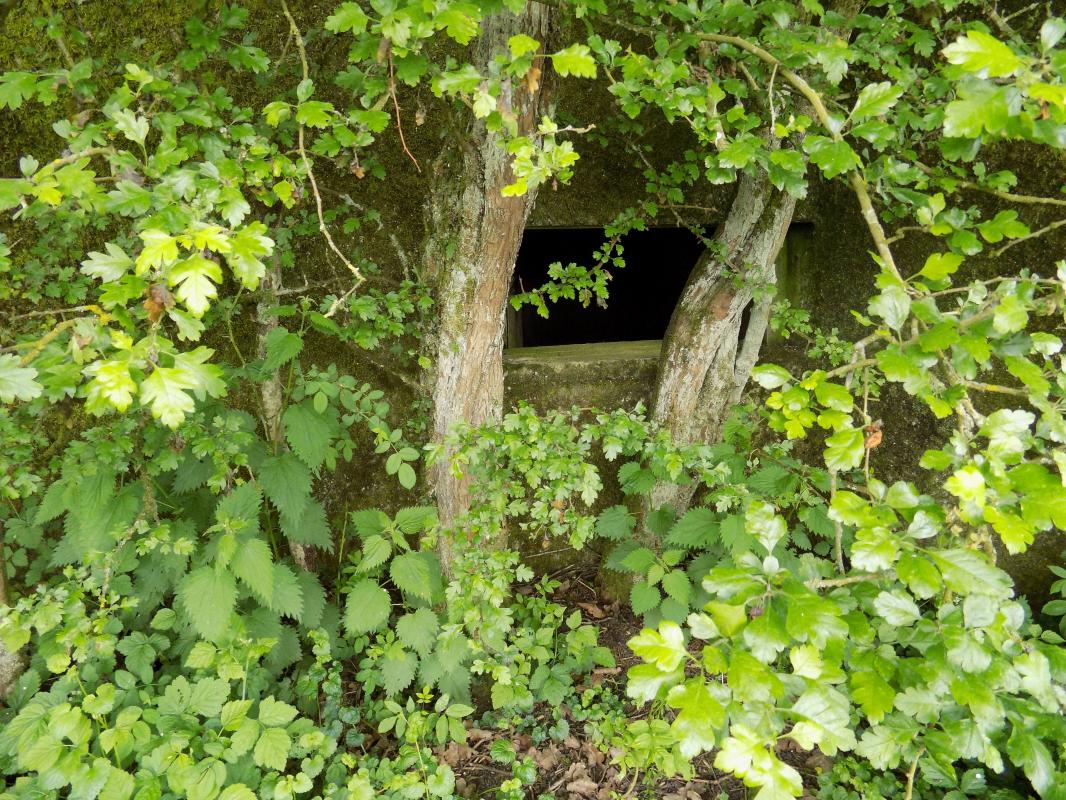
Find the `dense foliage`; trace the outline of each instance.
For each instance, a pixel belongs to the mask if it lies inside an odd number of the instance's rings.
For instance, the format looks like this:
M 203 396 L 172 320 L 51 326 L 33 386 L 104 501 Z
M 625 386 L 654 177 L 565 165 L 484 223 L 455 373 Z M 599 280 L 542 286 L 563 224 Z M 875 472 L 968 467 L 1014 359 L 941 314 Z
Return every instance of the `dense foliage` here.
M 134 52 L 104 59 L 61 13 L 39 21 L 67 62 L 0 75 L 0 110 L 44 116 L 56 136 L 0 180 L 5 233 L 0 241 L 0 490 L 4 497 L 0 640 L 13 673 L 0 741 L 5 798 L 68 797 L 78 800 L 453 797 L 461 791 L 445 749 L 466 742 L 474 723 L 498 730 L 490 755 L 512 776 L 491 789 L 502 800 L 524 797 L 537 780 L 535 763 L 513 750 L 512 733 L 563 740 L 571 723 L 542 709 L 575 708 L 589 738 L 634 780 L 686 776 L 707 763 L 753 787 L 757 800 L 787 800 L 805 791 L 783 743 L 842 759 L 822 777 L 821 797 L 1066 797 L 1066 645 L 1039 622 L 995 560 L 1066 528 L 1066 385 L 1060 328 L 1066 306 L 1066 262 L 1055 256 L 1002 275 L 996 259 L 1015 244 L 1054 234 L 1066 197 L 1023 194 L 1002 159 L 1022 146 L 1059 165 L 1066 142 L 1066 22 L 1036 5 L 1009 19 L 980 3 L 878 1 L 859 12 L 804 2 L 558 2 L 563 46 L 513 35 L 483 74 L 462 56 L 493 16 L 521 11 L 521 2 L 372 0 L 299 22 L 284 2 L 270 14 L 285 21 L 276 52 L 255 37 L 257 13 L 228 4 L 182 21 L 185 41 L 172 60 Z M 475 501 L 457 525 L 443 529 L 418 484 L 421 465 L 442 457 L 442 442 L 426 442 L 425 401 L 391 398 L 329 354 L 355 348 L 407 374 L 432 376 L 433 296 L 416 271 L 395 282 L 364 253 L 359 237 L 383 223 L 368 188 L 357 202 L 321 177 L 390 180 L 373 150 L 379 136 L 403 136 L 398 93 L 422 84 L 457 113 L 473 115 L 514 161 L 510 195 L 572 177 L 587 127 L 544 117 L 535 136 L 519 136 L 510 98 L 554 71 L 556 80 L 607 79 L 623 137 L 664 116 L 692 139 L 681 163 L 647 168 L 649 198 L 614 221 L 589 265 L 555 265 L 550 282 L 517 298 L 548 313 L 550 301 L 606 299 L 622 233 L 652 223 L 699 185 L 756 177 L 801 198 L 812 180 L 838 180 L 850 187 L 868 225 L 877 281 L 854 315 L 867 334 L 853 341 L 783 304 L 774 313 L 778 335 L 805 342 L 802 364 L 757 366 L 752 402 L 735 408 L 719 443 L 676 444 L 637 410 L 511 411 L 499 424 L 455 429 L 450 467 L 473 481 Z M 629 575 L 628 602 L 645 627 L 628 642 L 638 660 L 617 689 L 586 686 L 616 666 L 592 618 L 551 598 L 558 582 L 540 579 L 505 542 L 509 530 L 581 548 L 598 539 L 610 545 L 604 570 Z M 892 397 L 941 420 L 942 437 L 900 476 L 875 469 L 882 430 L 870 403 Z M 331 478 L 353 459 L 393 477 L 410 502 L 382 511 Z M 660 482 L 695 484 L 696 502 L 684 511 L 641 503 Z M 349 63 L 330 87 L 314 61 L 319 42 L 341 41 Z M 619 462 L 618 487 L 633 502 L 602 509 L 600 459 Z M 921 264 L 896 258 L 895 242 L 918 233 L 936 242 Z M 445 575 L 435 548 L 447 540 L 457 558 Z M 300 259 L 309 252 L 327 266 L 314 274 Z

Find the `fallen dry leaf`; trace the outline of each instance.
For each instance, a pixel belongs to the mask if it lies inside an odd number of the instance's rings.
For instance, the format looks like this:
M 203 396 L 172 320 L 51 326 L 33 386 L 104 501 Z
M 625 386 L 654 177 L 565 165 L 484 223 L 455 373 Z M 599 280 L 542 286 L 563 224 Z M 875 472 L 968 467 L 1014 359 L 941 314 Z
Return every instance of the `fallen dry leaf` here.
M 587 797 L 592 797 L 596 795 L 599 785 L 594 781 L 588 778 L 582 778 L 567 783 L 565 789 L 571 794 Z
M 596 604 L 584 602 L 577 602 L 578 607 L 586 612 L 595 619 L 603 619 L 606 615 L 605 611 Z

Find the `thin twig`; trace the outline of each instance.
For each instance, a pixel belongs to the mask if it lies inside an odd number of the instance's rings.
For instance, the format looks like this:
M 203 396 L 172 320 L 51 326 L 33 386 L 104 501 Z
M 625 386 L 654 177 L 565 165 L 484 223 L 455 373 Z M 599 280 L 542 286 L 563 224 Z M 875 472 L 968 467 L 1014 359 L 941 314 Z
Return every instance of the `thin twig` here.
M 924 754 L 926 748 L 922 747 L 915 757 L 908 772 L 905 795 L 903 800 L 911 800 L 912 797 L 916 773 L 920 757 Z
M 389 74 L 389 81 L 388 88 L 394 107 L 396 115 L 396 124 L 399 137 L 403 150 L 413 163 L 420 174 L 421 168 L 417 160 L 408 147 L 405 138 L 402 126 L 401 111 L 397 98 L 394 71 L 394 66 L 391 48 L 388 56 Z
M 779 70 L 783 78 L 803 95 L 811 105 L 818 119 L 835 143 L 844 141 L 838 126 L 834 124 L 820 94 L 798 74 L 784 67 L 776 57 L 764 49 L 740 37 L 720 34 L 701 33 L 696 36 L 705 41 L 732 45 L 755 56 L 767 64 Z M 873 205 L 866 180 L 857 168 L 849 171 L 849 181 L 858 200 L 863 218 L 870 232 L 884 266 L 888 269 L 902 282 L 902 277 L 896 265 L 883 227 Z
M 311 188 L 315 202 L 320 231 L 330 248 L 341 260 L 344 265 L 356 278 L 356 286 L 360 285 L 365 279 L 361 272 L 341 251 L 334 241 L 324 219 L 323 203 L 311 163 L 305 147 L 305 127 L 301 124 L 298 130 L 298 148 Z M 281 0 L 282 10 L 289 24 L 292 35 L 296 43 L 302 69 L 303 80 L 309 79 L 309 69 L 304 40 L 300 31 L 288 7 L 286 0 Z
M 981 192 L 1014 203 L 1026 205 L 1050 205 L 1066 207 L 1066 199 L 1020 194 L 984 186 L 978 183 L 955 177 L 936 175 L 931 168 L 916 161 L 913 165 L 932 178 L 951 183 L 963 188 Z
M 806 581 L 805 585 L 809 588 L 817 590 L 842 587 L 864 582 L 873 582 L 894 580 L 898 577 L 893 569 L 882 572 L 853 575 L 834 579 L 817 579 Z
M 1004 254 L 1007 250 L 1016 245 L 1026 241 L 1038 238 L 1066 224 L 1066 217 L 1051 223 L 1044 227 L 1021 237 L 1009 241 L 992 253 L 993 257 L 998 257 Z

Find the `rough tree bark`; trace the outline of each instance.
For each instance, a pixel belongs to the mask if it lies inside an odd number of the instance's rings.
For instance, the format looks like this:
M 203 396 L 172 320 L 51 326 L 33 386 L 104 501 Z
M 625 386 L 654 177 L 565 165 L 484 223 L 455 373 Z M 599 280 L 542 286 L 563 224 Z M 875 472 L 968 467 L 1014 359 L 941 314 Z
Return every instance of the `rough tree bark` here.
M 513 181 L 507 154 L 478 121 L 467 130 L 460 154 L 446 153 L 434 165 L 433 194 L 428 213 L 427 275 L 435 285 L 439 312 L 436 369 L 433 391 L 432 433 L 435 441 L 442 442 L 457 423 L 482 424 L 501 418 L 503 398 L 502 354 L 506 305 L 516 257 L 526 221 L 535 199 L 535 188 L 522 197 L 502 197 L 501 189 Z M 506 51 L 508 38 L 522 32 L 544 43 L 551 16 L 548 7 L 531 1 L 518 16 L 505 12 L 487 18 L 472 55 L 473 63 L 483 70 L 495 54 Z M 430 474 L 442 527 L 448 531 L 470 506 L 469 482 L 455 478 L 450 471 L 450 452 L 446 449 Z M 502 101 L 517 115 L 520 135 L 532 133 L 547 101 L 543 75 L 540 80 L 505 86 Z M 450 574 L 453 558 L 448 536 L 443 537 L 440 555 L 445 574 Z
M 266 438 L 277 452 L 286 449 L 282 420 L 284 405 L 284 394 L 280 370 L 275 370 L 260 384 L 260 398 L 262 410 L 262 421 Z M 266 342 L 271 332 L 278 327 L 278 317 L 270 311 L 278 304 L 278 292 L 283 288 L 280 264 L 276 256 L 270 262 L 260 285 L 261 299 L 257 304 L 256 311 L 258 329 L 257 354 L 259 358 L 266 358 Z M 290 551 L 297 566 L 306 571 L 315 572 L 315 556 L 313 546 L 288 540 Z
M 729 408 L 739 400 L 757 358 L 769 318 L 769 304 L 764 299 L 753 306 L 742 332 L 744 313 L 753 300 L 753 289 L 776 281 L 775 263 L 793 215 L 795 198 L 775 188 L 764 174 L 754 178 L 744 175 L 740 178 L 738 190 L 727 217 L 715 238 L 716 248 L 710 248 L 696 266 L 675 309 L 664 340 L 651 418 L 671 433 L 677 443 L 716 442 Z M 668 504 L 681 514 L 688 506 L 695 488 L 663 482 L 651 491 L 645 512 Z

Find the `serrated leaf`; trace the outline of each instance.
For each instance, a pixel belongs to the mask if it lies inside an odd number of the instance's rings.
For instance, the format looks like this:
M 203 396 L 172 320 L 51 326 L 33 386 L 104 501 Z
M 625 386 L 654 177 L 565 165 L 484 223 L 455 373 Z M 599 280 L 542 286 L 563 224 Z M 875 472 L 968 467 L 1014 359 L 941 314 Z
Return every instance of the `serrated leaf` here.
M 275 563 L 273 569 L 273 594 L 268 605 L 273 611 L 301 622 L 303 611 L 303 599 L 302 590 L 293 570 L 285 564 Z
M 852 672 L 850 679 L 853 697 L 863 710 L 870 722 L 875 724 L 881 721 L 885 715 L 893 709 L 896 693 L 892 688 L 876 671 L 866 671 Z
M 378 663 L 381 673 L 383 686 L 387 696 L 392 696 L 405 689 L 412 684 L 416 672 L 417 660 L 415 656 L 398 645 L 394 645 Z
M 283 453 L 279 455 L 268 457 L 260 468 L 258 477 L 265 493 L 283 515 L 299 519 L 310 494 L 311 486 L 311 474 L 307 466 L 291 453 Z
M 273 697 L 266 697 L 261 702 L 257 714 L 257 718 L 260 724 L 267 727 L 281 727 L 287 725 L 296 717 L 297 709 L 292 706 Z
M 578 77 L 595 78 L 596 74 L 596 64 L 589 47 L 583 44 L 574 44 L 551 55 L 552 64 L 558 74 L 563 77 L 573 75 Z
M 116 281 L 126 275 L 133 262 L 123 249 L 110 242 L 105 242 L 106 254 L 98 251 L 90 251 L 88 258 L 81 262 L 81 271 L 104 282 Z
M 662 586 L 667 595 L 683 605 L 688 606 L 691 594 L 691 586 L 687 575 L 682 570 L 676 569 L 667 573 L 662 580 Z
M 439 622 L 435 613 L 426 608 L 420 608 L 399 618 L 396 624 L 397 636 L 402 643 L 414 650 L 424 657 L 433 651 L 436 642 L 439 629 Z
M 40 395 L 43 389 L 42 385 L 35 380 L 38 374 L 36 369 L 22 366 L 19 357 L 9 354 L 0 355 L 0 403 L 10 403 L 16 400 L 29 401 Z
M 656 608 L 660 605 L 662 599 L 659 590 L 655 587 L 642 581 L 634 583 L 630 593 L 630 601 L 634 613 L 638 615 L 642 615 Z
M 870 118 L 884 115 L 893 107 L 903 93 L 903 89 L 889 82 L 882 82 L 864 86 L 851 112 L 851 120 L 860 121 Z
M 265 347 L 266 355 L 264 360 L 263 369 L 269 372 L 275 371 L 298 355 L 303 350 L 303 340 L 297 335 L 292 333 L 281 325 L 272 329 L 268 334 L 265 341 Z
M 827 467 L 832 471 L 842 471 L 856 468 L 862 463 L 865 451 L 863 434 L 860 429 L 852 428 L 844 428 L 826 439 L 826 447 L 824 451 L 824 457 Z
M 882 591 L 874 600 L 874 609 L 888 624 L 898 627 L 910 626 L 921 618 L 921 614 L 917 605 L 911 598 L 900 592 Z
M 330 441 L 334 433 L 335 424 L 329 417 L 316 411 L 311 400 L 295 405 L 290 405 L 285 411 L 282 419 L 286 437 L 290 447 L 305 464 L 313 470 L 317 469 L 326 458 Z
M 206 639 L 217 642 L 228 631 L 231 616 L 235 606 L 237 594 L 234 577 L 227 571 L 216 572 L 211 566 L 205 566 L 194 570 L 184 577 L 179 585 L 178 594 L 190 620 L 195 630 Z
M 332 15 L 327 18 L 324 24 L 325 29 L 334 33 L 350 32 L 357 35 L 365 31 L 369 18 L 357 2 L 346 2 L 338 6 Z
M 395 585 L 405 593 L 424 599 L 429 600 L 432 594 L 432 585 L 429 564 L 422 554 L 417 552 L 409 552 L 394 558 L 390 566 L 390 575 Z
M 1022 65 L 1020 58 L 1012 51 L 1010 47 L 987 33 L 975 29 L 967 31 L 965 37 L 961 37 L 943 49 L 943 54 L 949 62 L 981 77 L 1009 77 Z
M 264 602 L 269 603 L 274 595 L 274 565 L 270 546 L 264 541 L 257 538 L 250 538 L 240 543 L 233 555 L 229 565 L 236 577 L 242 581 Z
M 387 623 L 391 612 L 391 597 L 376 581 L 369 579 L 362 579 L 353 586 L 346 600 L 344 622 L 349 633 L 366 633 L 379 629 Z
M 666 540 L 670 544 L 686 548 L 707 548 L 717 540 L 718 526 L 715 513 L 710 508 L 698 507 L 690 509 L 676 521 L 670 530 Z
M 265 728 L 260 735 L 253 752 L 253 759 L 256 764 L 267 769 L 284 771 L 286 765 L 291 744 L 291 740 L 287 732 L 281 728 Z

